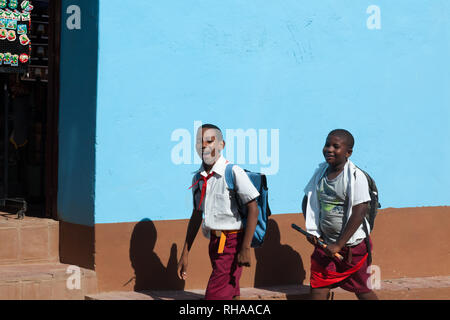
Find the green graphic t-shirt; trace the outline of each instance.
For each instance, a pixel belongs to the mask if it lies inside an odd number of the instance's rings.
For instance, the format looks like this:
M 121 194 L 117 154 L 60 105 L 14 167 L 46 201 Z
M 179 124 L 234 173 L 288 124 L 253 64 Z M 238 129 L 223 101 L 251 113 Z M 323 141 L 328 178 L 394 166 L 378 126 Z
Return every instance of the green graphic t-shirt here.
M 326 243 L 332 243 L 336 242 L 340 235 L 343 227 L 345 224 L 345 214 L 346 210 L 345 206 L 346 192 L 346 187 L 344 183 L 344 176 L 342 171 L 336 178 L 329 180 L 326 174 L 322 177 L 318 185 L 318 194 L 320 206 L 320 217 L 319 228 L 323 238 Z

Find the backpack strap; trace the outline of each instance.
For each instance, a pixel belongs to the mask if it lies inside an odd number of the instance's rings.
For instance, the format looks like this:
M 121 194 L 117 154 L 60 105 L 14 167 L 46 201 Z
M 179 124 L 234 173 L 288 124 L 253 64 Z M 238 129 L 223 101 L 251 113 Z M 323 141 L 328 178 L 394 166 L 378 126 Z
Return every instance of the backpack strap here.
M 366 221 L 366 217 L 364 217 L 363 220 L 362 225 L 364 233 L 365 231 L 366 236 L 364 240 L 368 252 L 368 256 L 367 261 L 368 261 L 368 265 L 371 265 L 372 261 L 372 254 L 370 246 L 370 234 L 367 228 Z M 367 175 L 363 170 L 356 166 L 357 170 L 358 169 L 365 175 L 368 182 L 368 184 L 372 183 L 368 180 L 370 180 L 367 176 Z M 356 180 L 356 171 L 355 169 L 354 176 Z M 370 189 L 370 184 L 369 187 Z
M 372 263 L 372 254 L 370 246 L 370 235 L 368 231 L 365 219 L 364 220 L 362 224 L 363 226 L 363 230 L 366 234 L 366 236 L 364 240 L 365 242 L 368 253 L 368 260 L 367 258 L 368 265 L 371 265 Z
M 240 198 L 237 195 L 236 191 L 235 190 L 236 188 L 233 170 L 232 171 L 234 164 L 229 163 L 226 167 L 225 172 L 225 180 L 228 187 L 229 192 L 230 190 L 230 195 L 235 198 L 237 204 L 240 209 L 242 205 Z
M 230 164 L 227 164 L 225 171 L 225 178 L 227 185 L 230 190 L 235 190 L 234 178 L 233 173 L 233 164 L 229 163 Z

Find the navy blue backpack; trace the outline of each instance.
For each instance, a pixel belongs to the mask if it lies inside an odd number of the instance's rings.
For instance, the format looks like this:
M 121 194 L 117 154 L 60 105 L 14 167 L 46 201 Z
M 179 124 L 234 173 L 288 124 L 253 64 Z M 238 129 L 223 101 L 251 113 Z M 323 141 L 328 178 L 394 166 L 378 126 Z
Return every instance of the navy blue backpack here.
M 267 228 L 267 224 L 268 218 L 271 214 L 268 202 L 268 193 L 267 180 L 265 175 L 260 173 L 251 172 L 247 170 L 244 170 L 250 179 L 253 184 L 260 194 L 260 196 L 256 199 L 259 211 L 257 225 L 253 237 L 251 246 L 255 248 L 260 247 L 263 245 L 264 240 Z M 233 164 L 228 164 L 225 171 L 225 179 L 227 184 L 230 191 L 234 191 L 235 189 L 233 172 L 232 170 Z M 246 223 L 247 213 L 247 206 L 241 204 L 239 198 L 235 197 L 239 206 L 239 210 L 245 227 Z

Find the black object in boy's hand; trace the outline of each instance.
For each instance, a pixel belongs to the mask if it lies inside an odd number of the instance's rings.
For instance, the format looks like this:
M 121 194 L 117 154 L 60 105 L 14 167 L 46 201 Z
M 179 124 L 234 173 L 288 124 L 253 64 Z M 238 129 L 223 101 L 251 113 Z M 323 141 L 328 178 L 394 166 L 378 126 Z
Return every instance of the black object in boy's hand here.
M 326 248 L 327 245 L 319 238 L 315 237 L 314 235 L 310 234 L 297 225 L 296 224 L 292 224 L 291 226 L 292 228 L 306 236 L 308 239 L 313 238 L 318 242 L 316 243 L 322 247 L 322 248 Z M 340 260 L 343 260 L 343 258 L 339 253 L 335 253 L 334 256 Z

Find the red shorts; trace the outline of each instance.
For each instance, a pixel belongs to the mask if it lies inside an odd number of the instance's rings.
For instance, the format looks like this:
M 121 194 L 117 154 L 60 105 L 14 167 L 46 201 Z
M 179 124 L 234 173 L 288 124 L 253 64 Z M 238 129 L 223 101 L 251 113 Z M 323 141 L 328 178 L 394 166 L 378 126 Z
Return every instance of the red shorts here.
M 310 284 L 312 288 L 329 287 L 331 288 L 340 287 L 345 290 L 356 293 L 364 293 L 372 291 L 368 286 L 368 280 L 370 275 L 367 271 L 368 266 L 367 257 L 368 251 L 364 240 L 361 243 L 351 248 L 351 259 L 350 263 L 348 262 L 349 252 L 349 247 L 344 247 L 339 253 L 345 258 L 341 261 L 336 258 L 330 258 L 321 247 L 316 247 L 311 257 L 311 275 Z M 370 240 L 370 249 L 372 249 L 372 244 Z
M 232 234 L 227 235 L 223 253 L 218 253 L 219 242 L 220 238 L 213 235 L 211 235 L 209 246 L 209 253 L 213 270 L 208 283 L 205 295 L 205 300 L 230 300 L 236 296 L 240 295 L 239 281 L 242 273 L 242 267 L 239 267 L 237 263 L 237 255 L 242 243 L 243 237 L 243 232 Z

